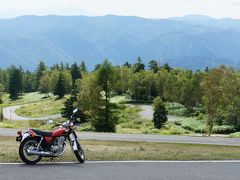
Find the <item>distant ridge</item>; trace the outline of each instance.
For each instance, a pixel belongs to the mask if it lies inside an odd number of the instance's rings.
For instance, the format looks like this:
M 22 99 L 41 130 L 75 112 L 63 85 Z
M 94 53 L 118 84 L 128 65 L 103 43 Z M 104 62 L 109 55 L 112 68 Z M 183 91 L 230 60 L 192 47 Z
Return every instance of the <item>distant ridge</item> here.
M 178 18 L 158 19 L 149 19 L 131 16 L 114 16 L 114 15 L 90 17 L 86 16 L 62 16 L 50 15 L 48 16 L 25 16 L 9 19 L 0 19 L 0 67 L 5 68 L 12 64 L 17 65 L 21 65 L 26 69 L 34 69 L 39 60 L 43 60 L 49 65 L 62 61 L 72 63 L 78 61 L 85 60 L 86 64 L 91 68 L 96 64 L 101 62 L 106 58 L 110 59 L 114 64 L 122 64 L 126 61 L 133 63 L 140 56 L 146 62 L 149 60 L 154 59 L 162 63 L 169 63 L 171 66 L 189 68 L 194 70 L 199 69 L 203 69 L 207 66 L 212 67 L 218 66 L 222 64 L 239 67 L 240 63 L 240 20 L 227 18 L 223 19 L 215 19 L 207 16 L 195 15 L 190 15 Z

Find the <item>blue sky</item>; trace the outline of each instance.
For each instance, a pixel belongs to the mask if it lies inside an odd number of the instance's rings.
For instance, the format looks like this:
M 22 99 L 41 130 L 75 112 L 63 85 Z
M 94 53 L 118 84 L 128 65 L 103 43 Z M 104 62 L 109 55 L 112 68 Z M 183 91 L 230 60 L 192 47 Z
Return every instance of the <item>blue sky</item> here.
M 192 14 L 199 14 L 206 15 L 217 18 L 230 17 L 240 19 L 240 0 L 0 0 L 0 18 L 7 18 L 14 17 L 22 15 L 46 15 L 50 14 L 63 15 L 85 15 L 94 16 L 111 14 L 118 15 L 129 15 L 145 17 L 150 18 L 163 18 L 181 16 Z

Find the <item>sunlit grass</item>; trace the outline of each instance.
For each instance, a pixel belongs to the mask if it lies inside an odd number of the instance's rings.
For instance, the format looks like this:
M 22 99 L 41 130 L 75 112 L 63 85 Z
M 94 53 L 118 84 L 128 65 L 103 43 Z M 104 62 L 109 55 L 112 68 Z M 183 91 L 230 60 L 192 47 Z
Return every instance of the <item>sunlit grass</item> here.
M 208 145 L 181 144 L 169 143 L 157 143 L 139 142 L 117 141 L 103 141 L 90 140 L 86 141 L 80 141 L 85 151 L 87 161 L 88 160 L 223 160 L 240 159 L 240 148 L 232 146 Z M 20 162 L 18 154 L 19 143 L 15 141 L 15 137 L 0 137 L 0 162 Z M 55 158 L 54 161 L 77 161 L 70 149 L 69 147 L 63 157 Z M 50 159 L 42 159 L 48 161 Z
M 20 108 L 16 110 L 17 115 L 25 117 L 29 117 L 31 118 L 45 116 L 49 115 L 53 115 L 61 113 L 61 110 L 64 106 L 64 101 L 66 100 L 66 96 L 65 98 L 59 99 L 52 99 L 54 98 L 47 99 L 43 101 L 29 104 Z

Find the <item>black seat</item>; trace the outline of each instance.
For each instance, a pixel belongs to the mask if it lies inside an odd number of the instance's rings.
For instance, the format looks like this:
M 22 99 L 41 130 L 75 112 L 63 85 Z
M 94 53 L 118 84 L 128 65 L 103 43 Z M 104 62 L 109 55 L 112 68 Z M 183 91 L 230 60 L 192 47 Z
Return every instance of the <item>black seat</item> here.
M 50 137 L 52 136 L 52 132 L 43 131 L 34 129 L 31 129 L 32 131 L 38 135 L 44 136 L 45 138 L 45 136 Z

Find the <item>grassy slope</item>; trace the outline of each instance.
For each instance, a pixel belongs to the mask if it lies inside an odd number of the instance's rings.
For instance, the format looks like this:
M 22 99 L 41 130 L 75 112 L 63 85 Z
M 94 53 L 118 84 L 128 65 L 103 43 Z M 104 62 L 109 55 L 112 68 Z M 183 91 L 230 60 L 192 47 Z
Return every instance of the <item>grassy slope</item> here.
M 138 142 L 116 141 L 81 141 L 84 148 L 86 154 L 87 160 L 219 160 L 236 159 L 240 159 L 240 148 L 238 147 L 225 146 L 207 145 L 177 144 L 171 143 L 156 143 Z M 0 137 L 0 162 L 20 162 L 18 155 L 18 151 L 19 143 L 15 142 L 15 138 L 11 137 Z M 76 160 L 69 147 L 66 153 L 63 157 L 55 159 L 55 161 L 76 161 Z
M 56 99 L 53 97 L 54 98 L 49 98 L 39 102 L 33 103 L 30 104 L 22 107 L 18 109 L 17 109 L 16 113 L 21 116 L 28 117 L 38 117 L 50 115 L 53 115 L 61 113 L 61 110 L 64 106 L 64 102 L 66 99 L 66 97 L 61 99 Z
M 19 99 L 13 101 L 9 99 L 9 94 L 5 94 L 3 98 L 3 102 L 4 102 L 3 106 L 11 106 L 23 104 L 26 104 L 34 102 L 38 102 L 44 100 L 45 94 L 42 94 L 38 92 L 34 92 L 30 93 L 25 93 L 21 96 L 20 97 Z

